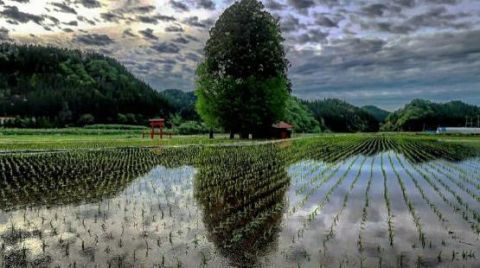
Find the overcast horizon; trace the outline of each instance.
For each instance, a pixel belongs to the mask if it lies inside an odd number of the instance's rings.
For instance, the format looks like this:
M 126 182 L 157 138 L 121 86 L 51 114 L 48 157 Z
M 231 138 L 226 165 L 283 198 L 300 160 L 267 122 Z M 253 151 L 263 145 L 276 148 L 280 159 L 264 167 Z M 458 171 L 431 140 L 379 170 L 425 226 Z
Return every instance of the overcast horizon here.
M 321 0 L 270 0 L 262 2 L 274 16 L 279 17 L 288 58 L 291 63 L 289 77 L 293 84 L 293 94 L 304 99 L 338 98 L 359 106 L 374 105 L 390 110 L 398 109 L 416 97 L 439 102 L 459 100 L 480 106 L 480 1 L 468 0 L 399 0 L 377 1 Z M 134 74 L 158 90 L 173 88 L 189 91 L 194 89 L 195 67 L 203 59 L 203 47 L 208 37 L 208 31 L 218 17 L 233 1 L 192 0 L 188 1 L 177 1 L 125 0 L 121 1 L 99 0 L 0 0 L 0 42 L 32 43 L 95 51 L 115 58 Z

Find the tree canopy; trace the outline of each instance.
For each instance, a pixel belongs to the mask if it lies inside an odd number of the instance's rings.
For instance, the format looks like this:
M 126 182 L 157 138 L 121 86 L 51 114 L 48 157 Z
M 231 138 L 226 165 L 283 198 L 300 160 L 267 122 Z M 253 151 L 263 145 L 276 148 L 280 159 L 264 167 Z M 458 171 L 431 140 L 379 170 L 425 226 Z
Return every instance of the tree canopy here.
M 325 130 L 326 128 L 322 121 L 317 121 L 314 117 L 311 111 L 297 98 L 292 96 L 286 101 L 285 108 L 285 114 L 283 120 L 293 125 L 294 127 L 294 131 L 298 133 L 317 133 Z
M 256 137 L 266 136 L 272 124 L 284 116 L 284 105 L 288 98 L 290 90 L 290 83 L 287 77 L 288 62 L 286 58 L 278 20 L 266 11 L 261 2 L 254 0 L 243 0 L 235 3 L 225 10 L 210 31 L 210 37 L 206 44 L 205 51 L 205 61 L 197 67 L 197 87 L 196 92 L 198 99 L 196 107 L 202 119 L 211 126 L 219 126 L 230 132 L 239 133 L 243 138 L 251 134 Z

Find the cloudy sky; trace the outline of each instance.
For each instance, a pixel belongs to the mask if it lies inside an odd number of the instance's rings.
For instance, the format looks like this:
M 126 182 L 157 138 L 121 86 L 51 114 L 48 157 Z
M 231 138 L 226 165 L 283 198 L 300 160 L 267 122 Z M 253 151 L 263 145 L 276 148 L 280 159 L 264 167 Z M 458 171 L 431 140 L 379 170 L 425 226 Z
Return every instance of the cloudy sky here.
M 292 81 L 294 95 L 307 99 L 319 99 L 327 97 L 336 97 L 358 105 L 373 104 L 391 110 L 399 107 L 415 98 L 426 98 L 436 101 L 461 100 L 474 104 L 480 105 L 480 0 L 263 0 L 264 6 L 280 19 L 287 55 L 291 63 L 289 76 Z M 203 58 L 203 47 L 208 37 L 208 31 L 225 8 L 234 1 L 224 0 L 0 0 L 0 42 L 7 41 L 26 43 L 48 44 L 96 51 L 116 58 L 138 77 L 149 83 L 155 89 L 177 88 L 188 91 L 194 88 L 194 69 Z

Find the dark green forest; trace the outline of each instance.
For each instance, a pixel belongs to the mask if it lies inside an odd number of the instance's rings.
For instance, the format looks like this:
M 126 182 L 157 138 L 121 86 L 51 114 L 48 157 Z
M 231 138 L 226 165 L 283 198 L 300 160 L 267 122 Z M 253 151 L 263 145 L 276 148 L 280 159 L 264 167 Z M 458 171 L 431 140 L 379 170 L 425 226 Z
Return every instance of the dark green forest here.
M 179 134 L 206 133 L 209 129 L 201 120 L 195 109 L 196 97 L 194 92 L 186 92 L 176 89 L 169 89 L 158 93 L 147 84 L 137 79 L 116 60 L 98 54 L 51 47 L 17 45 L 4 43 L 0 47 L 0 116 L 17 117 L 5 126 L 41 128 L 75 126 L 103 123 L 137 124 L 145 125 L 148 119 L 157 116 L 166 117 L 169 124 L 178 127 Z M 480 113 L 480 107 L 456 101 L 441 104 L 425 100 L 414 100 L 400 109 L 391 113 L 374 106 L 357 107 L 339 99 L 330 99 L 307 101 L 291 96 L 285 102 L 285 111 L 281 120 L 291 123 L 297 132 L 315 133 L 328 131 L 337 132 L 406 131 L 433 130 L 440 126 L 465 126 L 466 117 L 475 127 Z
M 304 105 L 306 105 L 313 114 L 316 120 L 325 124 L 326 128 L 334 132 L 374 132 L 379 130 L 379 121 L 376 120 L 374 116 L 367 112 L 342 100 L 334 99 L 325 99 L 326 100 L 303 101 Z
M 169 103 L 177 114 L 180 115 L 183 120 L 193 120 L 198 121 L 199 117 L 196 111 L 195 112 L 195 107 L 196 97 L 193 91 L 186 92 L 181 90 L 175 89 L 167 89 L 163 91 L 162 90 L 161 94 Z
M 90 123 L 120 123 L 143 124 L 149 117 L 165 115 L 173 111 L 173 107 L 162 95 L 155 91 L 148 85 L 134 77 L 125 67 L 115 60 L 95 53 L 86 53 L 76 50 L 28 45 L 18 45 L 3 43 L 0 47 L 0 116 L 17 116 L 25 119 L 16 122 L 19 126 L 32 127 L 59 127 L 69 125 L 80 125 Z M 30 119 L 35 116 L 35 120 Z
M 371 105 L 368 105 L 361 107 L 361 109 L 372 115 L 376 120 L 383 123 L 390 113 L 391 112 L 382 109 L 378 107 Z
M 445 103 L 435 103 L 427 100 L 415 99 L 405 106 L 405 107 L 394 112 L 389 115 L 380 130 L 389 131 L 413 131 L 434 130 L 438 127 L 464 127 L 468 121 L 468 126 L 477 126 L 480 115 L 480 108 L 473 105 L 466 104 L 460 101 L 453 101 Z

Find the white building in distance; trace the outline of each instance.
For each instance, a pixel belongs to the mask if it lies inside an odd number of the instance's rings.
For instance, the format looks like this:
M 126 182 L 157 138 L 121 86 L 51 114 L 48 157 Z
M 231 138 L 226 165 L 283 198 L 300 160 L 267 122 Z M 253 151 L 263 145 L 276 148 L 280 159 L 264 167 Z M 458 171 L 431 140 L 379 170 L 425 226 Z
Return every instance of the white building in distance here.
M 480 128 L 470 127 L 438 127 L 436 133 L 439 134 L 479 134 L 480 136 Z

